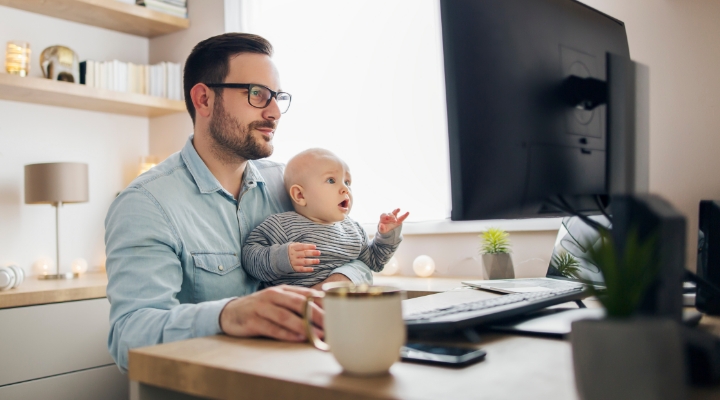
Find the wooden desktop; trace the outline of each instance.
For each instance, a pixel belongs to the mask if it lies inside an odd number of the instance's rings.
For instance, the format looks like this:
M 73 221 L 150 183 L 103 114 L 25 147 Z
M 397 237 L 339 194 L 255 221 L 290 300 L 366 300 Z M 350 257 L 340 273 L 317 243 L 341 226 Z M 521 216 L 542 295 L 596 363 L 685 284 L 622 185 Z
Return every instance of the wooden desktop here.
M 281 399 L 286 398 L 309 399 L 503 399 L 535 398 L 540 399 L 578 399 L 573 376 L 571 347 L 569 341 L 549 338 L 498 334 L 483 334 L 479 344 L 471 344 L 459 337 L 445 337 L 444 342 L 484 348 L 487 352 L 486 360 L 460 369 L 399 362 L 392 366 L 389 374 L 375 377 L 359 377 L 346 375 L 330 353 L 324 353 L 305 343 L 288 343 L 265 339 L 241 339 L 218 335 L 137 349 L 130 351 L 129 376 L 131 383 L 131 399 L 181 399 L 204 398 L 231 399 Z M 410 288 L 410 298 L 418 288 L 422 292 L 444 291 L 459 286 L 459 280 L 446 280 L 435 278 L 435 283 L 411 278 L 381 278 L 378 283 Z M 444 296 L 425 296 L 406 300 L 404 307 L 415 310 L 439 304 Z M 719 398 L 720 386 L 708 389 L 691 389 L 691 398 Z M 704 317 L 700 324 L 720 335 L 720 317 Z M 495 296 L 489 293 L 466 288 L 455 288 L 470 299 Z

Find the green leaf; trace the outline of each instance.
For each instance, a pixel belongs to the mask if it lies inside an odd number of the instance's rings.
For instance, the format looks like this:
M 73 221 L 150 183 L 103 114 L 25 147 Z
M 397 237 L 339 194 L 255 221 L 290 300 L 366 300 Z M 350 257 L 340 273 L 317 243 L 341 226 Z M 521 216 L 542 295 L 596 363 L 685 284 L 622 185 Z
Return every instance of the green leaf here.
M 609 317 L 628 317 L 635 313 L 648 288 L 657 275 L 656 247 L 657 241 L 657 235 L 652 235 L 642 242 L 639 238 L 637 229 L 632 229 L 628 234 L 623 255 L 619 253 L 611 237 L 606 233 L 601 233 L 601 243 L 598 249 L 588 245 L 590 259 L 600 270 L 604 278 L 606 289 L 602 291 L 598 291 L 591 287 L 592 294 L 596 295 L 605 308 Z
M 497 228 L 489 228 L 488 230 L 480 234 L 481 242 L 480 254 L 487 254 L 510 253 L 509 234 L 504 230 Z
M 564 250 L 559 253 L 554 255 L 551 261 L 551 265 L 556 268 L 561 275 L 568 278 L 580 279 L 580 264 L 578 260 L 571 254 Z

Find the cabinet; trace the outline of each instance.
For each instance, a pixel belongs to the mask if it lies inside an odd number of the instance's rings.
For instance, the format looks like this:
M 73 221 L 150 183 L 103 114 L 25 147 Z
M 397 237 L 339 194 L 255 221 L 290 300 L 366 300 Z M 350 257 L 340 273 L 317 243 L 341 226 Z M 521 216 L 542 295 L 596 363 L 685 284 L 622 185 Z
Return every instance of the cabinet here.
M 0 398 L 8 400 L 42 398 L 65 399 L 128 399 L 128 378 L 121 373 L 108 353 L 107 340 L 109 329 L 109 304 L 106 298 L 100 298 L 31 306 L 0 309 L 0 353 L 2 357 L 0 363 Z
M 185 112 L 184 102 L 134 93 L 119 92 L 89 87 L 82 85 L 30 77 L 22 77 L 6 74 L 0 74 L 0 99 L 51 105 L 87 110 L 151 117 Z M 112 0 L 0 0 L 1 5 L 104 28 L 146 37 L 152 37 L 185 29 L 189 26 L 189 20 L 168 15 L 131 4 L 127 4 Z

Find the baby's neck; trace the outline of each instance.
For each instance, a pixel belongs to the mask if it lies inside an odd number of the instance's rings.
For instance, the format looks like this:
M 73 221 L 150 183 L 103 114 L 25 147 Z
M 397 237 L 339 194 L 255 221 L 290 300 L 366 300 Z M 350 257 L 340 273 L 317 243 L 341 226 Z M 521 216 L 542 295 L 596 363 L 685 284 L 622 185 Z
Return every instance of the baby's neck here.
M 315 223 L 325 225 L 332 225 L 342 221 L 327 221 L 325 220 L 309 214 L 301 212 L 302 211 L 295 209 L 297 210 L 293 210 L 298 214 Z

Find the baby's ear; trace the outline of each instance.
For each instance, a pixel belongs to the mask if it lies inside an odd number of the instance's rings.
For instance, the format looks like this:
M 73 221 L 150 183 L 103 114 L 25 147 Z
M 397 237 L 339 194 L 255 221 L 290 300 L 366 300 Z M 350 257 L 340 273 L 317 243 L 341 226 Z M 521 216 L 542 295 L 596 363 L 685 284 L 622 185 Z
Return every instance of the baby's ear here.
M 306 206 L 307 202 L 304 196 L 303 192 L 303 188 L 299 185 L 295 184 L 289 189 L 289 193 L 293 203 L 299 206 Z

